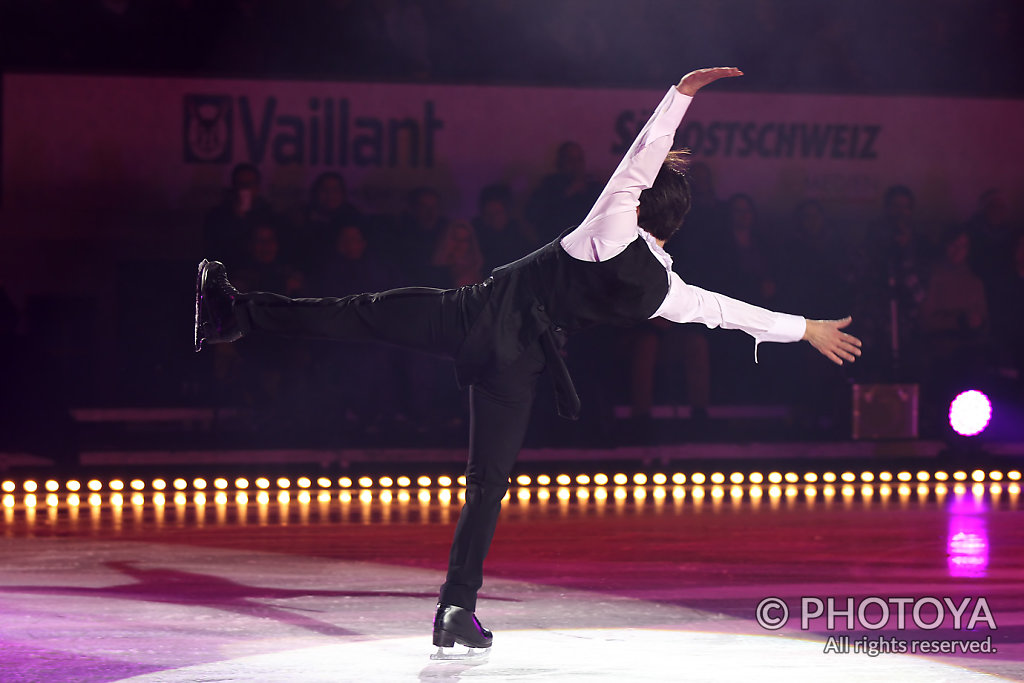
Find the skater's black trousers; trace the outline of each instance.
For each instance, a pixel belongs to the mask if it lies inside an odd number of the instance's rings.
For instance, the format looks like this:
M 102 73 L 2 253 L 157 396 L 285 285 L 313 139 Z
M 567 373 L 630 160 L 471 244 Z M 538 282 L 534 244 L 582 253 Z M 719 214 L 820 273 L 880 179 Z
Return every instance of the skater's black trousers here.
M 240 295 L 236 308 L 243 331 L 353 341 L 375 341 L 454 358 L 487 297 L 482 284 L 455 290 L 408 288 L 338 298 L 296 299 L 260 292 Z M 439 601 L 475 611 L 477 594 L 482 584 L 483 562 L 491 542 L 508 481 L 527 428 L 537 378 L 546 364 L 539 339 L 508 367 L 486 369 L 470 390 L 470 426 L 466 497 L 455 531 L 446 580 L 441 589 Z

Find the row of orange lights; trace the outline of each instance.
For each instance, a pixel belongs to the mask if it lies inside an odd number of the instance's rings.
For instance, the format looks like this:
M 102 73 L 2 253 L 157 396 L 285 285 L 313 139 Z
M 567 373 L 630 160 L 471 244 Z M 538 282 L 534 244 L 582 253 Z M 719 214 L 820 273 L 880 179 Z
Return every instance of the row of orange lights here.
M 915 473 L 909 471 L 851 472 L 807 472 L 801 475 L 795 472 L 744 473 L 733 472 L 727 476 L 723 472 L 685 474 L 680 472 L 671 475 L 635 473 L 631 477 L 623 473 L 608 475 L 603 473 L 570 475 L 518 475 L 514 482 L 521 487 L 558 485 L 603 486 L 610 484 L 623 486 L 631 483 L 638 486 L 667 484 L 682 485 L 726 484 L 739 485 L 818 483 L 893 482 L 947 482 L 1021 481 L 1022 476 L 1019 470 L 1001 471 L 976 469 L 970 472 L 959 470 L 953 472 L 920 470 Z M 216 478 L 211 481 L 198 477 L 189 481 L 183 478 L 175 478 L 169 482 L 161 478 L 153 479 L 148 486 L 153 491 L 193 489 L 197 491 L 234 489 L 243 491 L 253 487 L 260 490 L 270 489 L 273 483 L 276 489 L 287 490 L 293 487 L 292 479 L 280 477 L 273 481 L 263 476 L 252 480 L 240 477 L 231 482 L 225 478 Z M 413 479 L 407 476 L 373 478 L 366 476 L 355 478 L 344 476 L 335 480 L 325 477 L 316 478 L 300 477 L 293 482 L 297 489 L 363 488 L 408 488 L 414 485 Z M 139 492 L 146 490 L 148 484 L 141 479 L 124 480 L 114 479 L 104 483 L 97 479 L 91 479 L 83 483 L 77 480 L 69 480 L 63 483 L 64 490 L 74 493 L 85 490 L 96 492 L 107 490 L 118 492 L 129 490 Z M 435 478 L 423 475 L 415 479 L 418 488 L 465 486 L 465 476 L 451 477 L 443 475 Z M 61 482 L 51 479 L 41 483 L 31 480 L 22 481 L 20 488 L 29 494 L 42 490 L 52 493 L 62 490 Z M 19 487 L 15 481 L 6 480 L 0 483 L 0 491 L 13 494 Z
M 609 495 L 618 501 L 625 501 L 629 495 L 625 486 L 615 486 L 611 493 L 603 486 L 596 487 L 592 493 L 585 485 L 575 489 L 577 499 L 583 501 L 592 497 L 598 501 L 608 500 Z M 746 488 L 734 484 L 728 490 L 729 498 L 740 499 L 746 494 L 755 501 L 764 496 L 765 490 L 758 484 Z M 772 499 L 797 497 L 801 490 L 797 485 L 771 484 L 766 491 Z M 663 500 L 670 495 L 678 501 L 687 496 L 687 488 L 677 485 L 669 491 L 663 486 L 654 486 L 651 494 L 655 500 Z M 379 490 L 378 501 L 408 503 L 412 498 L 411 490 L 401 489 L 394 493 L 388 489 Z M 544 486 L 532 494 L 529 488 L 520 487 L 515 496 L 520 502 L 529 502 L 534 496 L 543 503 L 553 496 Z M 337 499 L 346 504 L 354 499 L 367 504 L 373 501 L 374 495 L 368 488 L 357 492 L 342 490 Z M 921 483 L 915 488 L 918 495 L 925 496 L 933 490 L 937 495 L 944 496 L 950 491 L 944 483 Z M 690 497 L 699 502 L 708 494 L 703 484 L 690 487 Z M 571 500 L 573 494 L 568 487 L 557 487 L 554 497 L 563 502 Z M 723 499 L 727 495 L 723 485 L 712 485 L 709 492 L 711 499 Z M 442 489 L 435 495 L 439 503 L 450 504 L 454 494 L 449 489 Z M 845 498 L 853 497 L 858 491 L 852 484 L 842 484 L 838 492 Z M 807 499 L 819 495 L 818 484 L 805 484 L 802 491 Z M 205 491 L 194 491 L 191 501 L 199 506 L 209 502 Z M 184 505 L 189 501 L 183 490 L 171 493 L 173 504 Z M 646 487 L 638 484 L 632 491 L 634 500 L 644 500 L 648 494 Z M 129 502 L 134 505 L 144 505 L 147 497 L 141 492 L 130 493 Z M 111 493 L 108 502 L 118 508 L 126 503 L 122 493 Z M 295 498 L 301 504 L 308 504 L 314 498 L 309 490 L 301 490 Z M 87 503 L 93 507 L 103 505 L 103 496 L 94 492 L 87 496 Z M 226 491 L 216 491 L 212 501 L 218 505 L 226 505 L 229 501 Z M 875 484 L 862 483 L 859 490 L 864 498 L 875 494 Z M 907 497 L 914 491 L 908 483 L 897 484 L 896 494 Z M 827 498 L 835 497 L 837 491 L 834 485 L 824 484 L 819 492 Z M 255 502 L 264 505 L 271 501 L 269 491 L 261 490 L 255 496 Z M 34 493 L 25 494 L 23 504 L 31 509 L 40 503 Z M 420 503 L 429 504 L 433 497 L 427 489 L 419 489 L 417 497 Z M 45 496 L 45 504 L 53 508 L 60 504 L 60 497 L 54 492 Z M 169 502 L 163 491 L 152 494 L 152 502 L 159 506 Z M 987 492 L 984 484 L 975 482 L 971 486 L 972 495 L 982 496 Z M 233 500 L 239 505 L 251 502 L 247 492 L 237 492 Z M 16 505 L 15 496 L 9 493 L 3 496 L 2 507 L 11 508 Z M 78 493 L 67 495 L 67 504 L 74 507 L 83 503 Z M 894 490 L 887 484 L 879 484 L 878 493 L 884 498 L 890 496 Z M 277 502 L 285 504 L 292 500 L 289 491 L 280 491 L 276 497 Z M 329 503 L 333 498 L 329 492 L 321 490 L 316 498 L 319 503 Z M 957 496 L 967 493 L 966 483 L 953 483 L 953 491 Z M 987 490 L 994 495 L 1001 494 L 1004 489 L 1001 483 L 991 483 Z M 1020 495 L 1020 484 L 1010 483 L 1005 490 L 1012 495 Z M 454 496 L 460 503 L 464 501 L 465 492 L 460 490 Z M 511 491 L 504 496 L 506 501 L 511 498 Z

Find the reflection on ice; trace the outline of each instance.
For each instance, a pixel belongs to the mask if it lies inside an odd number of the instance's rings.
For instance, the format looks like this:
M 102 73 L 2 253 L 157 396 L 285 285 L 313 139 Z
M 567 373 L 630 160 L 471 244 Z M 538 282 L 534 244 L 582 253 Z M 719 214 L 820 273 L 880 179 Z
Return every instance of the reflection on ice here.
M 986 523 L 987 504 L 984 498 L 977 496 L 956 495 L 950 503 L 947 543 L 947 563 L 950 577 L 985 577 L 989 562 L 989 541 Z

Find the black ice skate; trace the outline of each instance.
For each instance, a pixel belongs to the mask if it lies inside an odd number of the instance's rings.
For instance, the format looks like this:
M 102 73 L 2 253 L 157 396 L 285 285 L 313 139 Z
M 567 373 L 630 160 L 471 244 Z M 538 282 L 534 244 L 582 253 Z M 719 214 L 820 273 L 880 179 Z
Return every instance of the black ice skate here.
M 438 647 L 438 651 L 431 655 L 431 659 L 462 659 L 487 655 L 493 639 L 492 633 L 481 625 L 473 612 L 458 606 L 438 604 L 434 622 L 433 637 L 433 644 Z M 457 644 L 467 647 L 466 651 L 456 651 L 452 648 Z
M 210 262 L 205 259 L 199 264 L 196 283 L 195 338 L 195 351 L 200 351 L 204 343 L 223 343 L 232 342 L 243 336 L 234 311 L 235 298 L 239 293 L 227 279 L 224 265 L 218 261 Z

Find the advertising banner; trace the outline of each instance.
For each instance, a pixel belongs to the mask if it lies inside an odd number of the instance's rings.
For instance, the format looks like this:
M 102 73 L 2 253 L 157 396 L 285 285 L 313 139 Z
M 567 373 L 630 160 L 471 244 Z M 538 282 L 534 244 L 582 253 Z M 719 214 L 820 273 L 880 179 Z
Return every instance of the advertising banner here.
M 574 139 L 585 148 L 589 173 L 603 182 L 664 92 L 654 90 L 571 89 L 6 74 L 3 83 L 3 207 L 133 211 L 202 210 L 218 202 L 234 164 L 251 161 L 263 170 L 265 191 L 280 209 L 304 200 L 317 173 L 338 170 L 348 181 L 352 200 L 367 211 L 398 212 L 407 189 L 428 184 L 442 191 L 450 216 L 472 217 L 481 187 L 506 181 L 522 199 L 554 164 L 555 151 L 561 142 Z M 854 216 L 878 214 L 881 194 L 891 184 L 904 183 L 916 192 L 924 217 L 961 221 L 971 213 L 981 192 L 996 186 L 1015 199 L 1024 194 L 1024 101 L 907 97 L 865 97 L 729 93 L 727 82 L 698 96 L 675 140 L 712 167 L 719 197 L 746 191 L 768 211 L 786 212 L 802 199 L 817 198 Z M 1011 209 L 1020 216 L 1019 198 Z

